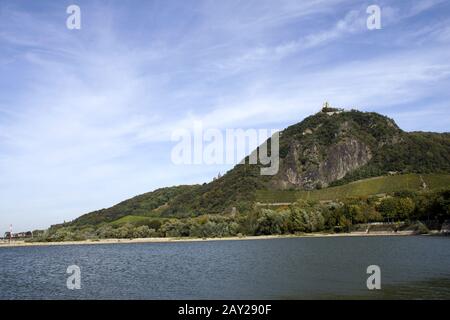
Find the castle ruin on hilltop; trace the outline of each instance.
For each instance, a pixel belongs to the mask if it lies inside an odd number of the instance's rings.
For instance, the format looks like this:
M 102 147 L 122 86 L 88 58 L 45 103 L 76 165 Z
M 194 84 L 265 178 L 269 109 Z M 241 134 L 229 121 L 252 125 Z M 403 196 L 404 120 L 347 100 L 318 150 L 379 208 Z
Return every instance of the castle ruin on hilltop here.
M 326 103 L 325 101 L 321 110 L 321 112 L 331 116 L 332 115 L 341 113 L 346 111 L 342 108 L 337 108 L 331 107 L 329 103 L 326 100 Z

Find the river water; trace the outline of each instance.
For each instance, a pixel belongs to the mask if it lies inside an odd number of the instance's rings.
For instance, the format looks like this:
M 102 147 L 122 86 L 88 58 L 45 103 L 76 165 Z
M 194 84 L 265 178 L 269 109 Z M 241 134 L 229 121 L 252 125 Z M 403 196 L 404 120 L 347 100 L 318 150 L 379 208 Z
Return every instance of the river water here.
M 156 243 L 49 246 L 0 248 L 0 299 L 389 299 L 450 299 L 450 237 L 413 236 L 397 237 L 348 237 L 292 238 L 257 240 Z M 367 270 L 368 265 L 378 265 L 381 271 L 381 290 L 368 290 L 366 283 L 368 277 Z M 77 265 L 80 269 L 81 289 L 69 290 L 66 283 L 70 275 L 66 273 L 69 265 Z

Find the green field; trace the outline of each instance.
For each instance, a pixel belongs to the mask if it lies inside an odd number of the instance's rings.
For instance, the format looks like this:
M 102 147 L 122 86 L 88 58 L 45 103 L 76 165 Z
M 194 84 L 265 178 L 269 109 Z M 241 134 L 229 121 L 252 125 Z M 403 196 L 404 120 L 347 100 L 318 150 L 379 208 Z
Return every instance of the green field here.
M 265 190 L 261 190 L 257 191 L 257 201 L 261 203 L 283 203 L 294 202 L 299 199 L 320 201 L 323 200 L 331 200 L 342 199 L 352 197 L 381 194 L 407 190 L 414 191 L 422 190 L 422 182 L 421 177 L 427 186 L 427 190 L 433 190 L 450 187 L 450 175 L 446 174 L 405 174 L 401 175 L 386 176 L 371 178 L 354 182 L 341 186 L 326 188 L 320 190 L 306 191 L 284 190 L 275 191 Z
M 136 225 L 140 224 L 142 225 L 150 223 L 151 221 L 158 220 L 163 220 L 167 218 L 159 218 L 143 216 L 132 215 L 127 215 L 109 223 L 112 225 L 117 226 L 121 226 L 127 224 L 131 224 Z

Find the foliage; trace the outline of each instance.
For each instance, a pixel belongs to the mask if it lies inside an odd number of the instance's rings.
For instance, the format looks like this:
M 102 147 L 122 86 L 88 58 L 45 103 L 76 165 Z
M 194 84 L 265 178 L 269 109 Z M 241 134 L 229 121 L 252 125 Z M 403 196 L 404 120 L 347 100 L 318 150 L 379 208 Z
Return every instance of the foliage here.
M 366 224 L 372 222 L 409 222 L 413 231 L 420 233 L 427 232 L 425 226 L 418 222 L 437 221 L 441 223 L 450 219 L 450 189 L 440 191 L 426 192 L 401 191 L 382 197 L 354 197 L 332 202 L 323 202 L 299 200 L 291 205 L 275 209 L 256 207 L 244 213 L 219 215 L 201 215 L 196 217 L 153 219 L 148 223 L 143 225 L 130 223 L 121 224 L 115 223 L 104 223 L 97 226 L 88 226 L 80 227 L 69 224 L 54 226 L 31 241 L 76 241 L 88 239 L 121 238 L 172 237 L 188 237 L 203 238 L 226 237 L 242 235 L 270 235 L 304 233 L 327 231 L 349 231 L 352 225 Z
M 158 189 L 152 192 L 143 194 L 122 202 L 110 208 L 96 211 L 86 214 L 73 221 L 71 225 L 79 226 L 86 225 L 97 225 L 106 222 L 110 222 L 129 215 L 140 216 L 148 216 L 157 215 L 158 211 L 170 200 L 183 193 L 199 188 L 198 185 L 189 186 L 183 185 L 185 186 L 178 186 Z

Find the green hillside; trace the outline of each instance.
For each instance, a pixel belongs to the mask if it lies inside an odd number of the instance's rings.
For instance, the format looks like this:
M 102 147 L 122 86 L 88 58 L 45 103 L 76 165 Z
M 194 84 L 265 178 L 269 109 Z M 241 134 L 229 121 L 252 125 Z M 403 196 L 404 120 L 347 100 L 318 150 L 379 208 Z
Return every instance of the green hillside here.
M 105 222 L 111 222 L 126 216 L 148 216 L 146 217 L 158 216 L 160 211 L 164 210 L 168 202 L 178 196 L 199 188 L 198 185 L 187 186 L 186 184 L 181 186 L 177 186 L 158 189 L 154 191 L 140 195 L 124 201 L 112 207 L 92 212 L 84 215 L 73 221 L 72 224 L 77 226 L 90 225 L 96 225 Z
M 422 190 L 424 181 L 426 185 L 426 190 L 436 190 L 450 187 L 450 175 L 442 174 L 426 174 L 422 175 L 416 174 L 405 174 L 401 175 L 385 176 L 366 179 L 335 187 L 331 187 L 319 190 L 306 191 L 286 190 L 259 190 L 256 197 L 258 202 L 263 203 L 281 203 L 294 202 L 300 199 L 305 200 L 313 200 L 317 201 L 343 199 L 351 197 L 365 196 L 378 194 L 391 193 L 398 191 L 415 191 Z
M 122 202 L 112 207 L 91 212 L 81 216 L 68 224 L 76 227 L 98 225 L 115 221 L 126 216 L 134 216 L 186 218 L 214 214 L 221 215 L 235 211 L 243 213 L 251 211 L 256 202 L 289 202 L 296 198 L 323 200 L 389 192 L 408 189 L 419 190 L 422 184 L 419 174 L 423 176 L 428 188 L 435 188 L 449 186 L 450 162 L 450 133 L 406 132 L 400 129 L 391 118 L 375 113 L 351 110 L 330 115 L 323 111 L 308 117 L 302 121 L 287 128 L 280 133 L 280 165 L 278 173 L 273 176 L 261 176 L 260 165 L 238 164 L 219 179 L 199 185 L 162 188 L 143 194 Z M 403 175 L 386 176 L 391 170 Z

